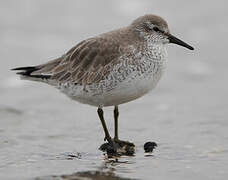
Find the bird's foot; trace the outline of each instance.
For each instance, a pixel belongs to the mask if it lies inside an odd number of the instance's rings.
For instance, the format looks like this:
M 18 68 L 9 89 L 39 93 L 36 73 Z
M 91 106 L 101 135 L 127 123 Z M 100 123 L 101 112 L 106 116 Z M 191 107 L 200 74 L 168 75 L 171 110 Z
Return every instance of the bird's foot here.
M 135 152 L 135 145 L 132 143 L 127 141 L 123 141 L 118 139 L 111 139 L 113 140 L 109 140 L 109 142 L 102 144 L 99 149 L 102 151 L 107 152 L 108 155 L 112 157 L 114 156 L 118 156 L 125 155 L 132 156 Z
M 114 141 L 117 145 L 118 143 L 119 150 L 118 148 L 120 154 L 125 155 L 132 156 L 135 152 L 135 145 L 132 143 L 128 141 L 118 140 L 120 139 L 114 138 Z

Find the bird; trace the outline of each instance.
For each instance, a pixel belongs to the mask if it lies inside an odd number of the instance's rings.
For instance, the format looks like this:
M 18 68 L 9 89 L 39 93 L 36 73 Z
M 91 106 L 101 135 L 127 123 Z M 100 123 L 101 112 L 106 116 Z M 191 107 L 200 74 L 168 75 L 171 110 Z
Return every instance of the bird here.
M 162 17 L 152 14 L 146 14 L 135 19 L 127 26 L 86 39 L 81 41 L 60 57 L 40 65 L 20 67 L 12 69 L 20 75 L 22 79 L 42 82 L 57 88 L 63 93 L 72 99 L 80 103 L 86 104 L 97 107 L 97 112 L 104 131 L 104 139 L 114 152 L 121 152 L 120 148 L 127 147 L 131 147 L 135 148 L 135 145 L 131 142 L 119 139 L 118 133 L 119 105 L 138 99 L 145 95 L 155 88 L 157 84 L 163 75 L 166 68 L 167 60 L 167 56 L 166 45 L 172 43 L 182 46 L 190 50 L 194 50 L 194 48 L 171 34 L 167 23 Z M 111 137 L 105 122 L 103 108 L 109 106 L 114 106 L 114 138 Z

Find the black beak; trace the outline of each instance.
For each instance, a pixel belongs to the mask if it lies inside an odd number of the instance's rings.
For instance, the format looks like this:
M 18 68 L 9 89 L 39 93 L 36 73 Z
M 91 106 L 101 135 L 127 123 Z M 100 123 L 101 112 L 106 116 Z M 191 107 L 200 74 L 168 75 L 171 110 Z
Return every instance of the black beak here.
M 187 48 L 191 50 L 194 50 L 194 48 L 181 40 L 170 34 L 168 34 L 168 38 L 170 43 L 173 43 Z

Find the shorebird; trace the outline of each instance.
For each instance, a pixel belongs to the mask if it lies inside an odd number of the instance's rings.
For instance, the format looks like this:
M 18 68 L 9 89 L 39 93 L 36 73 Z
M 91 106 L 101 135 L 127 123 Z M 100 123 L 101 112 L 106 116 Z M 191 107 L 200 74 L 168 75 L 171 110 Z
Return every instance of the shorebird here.
M 133 143 L 120 140 L 118 134 L 118 118 L 119 114 L 118 105 L 129 102 L 138 98 L 150 92 L 157 84 L 164 72 L 166 65 L 167 58 L 166 45 L 172 43 L 185 47 L 191 50 L 195 49 L 181 40 L 170 34 L 167 22 L 162 18 L 156 15 L 151 14 L 147 14 L 136 19 L 128 26 L 99 35 L 82 41 L 72 48 L 61 57 L 40 65 L 15 68 L 11 70 L 17 70 L 22 79 L 38 81 L 46 83 L 57 88 L 72 99 L 81 103 L 98 107 L 97 112 L 104 130 L 105 137 L 104 139 L 108 141 L 108 145 L 116 152 L 121 148 L 126 146 L 135 147 Z M 114 106 L 114 138 L 111 137 L 105 122 L 102 109 L 107 106 Z

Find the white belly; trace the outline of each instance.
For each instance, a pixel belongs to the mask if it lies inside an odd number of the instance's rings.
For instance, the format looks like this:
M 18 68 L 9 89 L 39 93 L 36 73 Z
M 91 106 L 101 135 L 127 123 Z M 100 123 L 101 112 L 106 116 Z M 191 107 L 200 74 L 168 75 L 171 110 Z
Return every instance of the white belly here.
M 127 76 L 124 80 L 114 85 L 108 80 L 108 79 L 104 81 L 97 85 L 87 85 L 85 90 L 83 86 L 77 85 L 72 85 L 67 83 L 58 88 L 62 91 L 62 92 L 74 100 L 84 104 L 87 104 L 98 107 L 119 105 L 136 99 L 146 94 L 150 91 L 156 86 L 162 75 L 164 70 L 164 65 L 155 65 L 155 67 L 151 67 L 151 69 L 148 69 L 144 74 L 136 73 L 132 73 Z
M 141 97 L 146 94 L 154 88 L 159 80 L 161 76 L 161 74 L 157 74 L 157 76 L 155 77 L 149 77 L 142 79 L 135 79 L 134 81 L 127 83 L 123 83 L 118 86 L 120 87 L 115 88 L 115 89 L 104 94 L 103 95 L 103 101 L 102 105 L 105 106 L 110 106 L 117 105 L 129 102 L 136 99 Z

